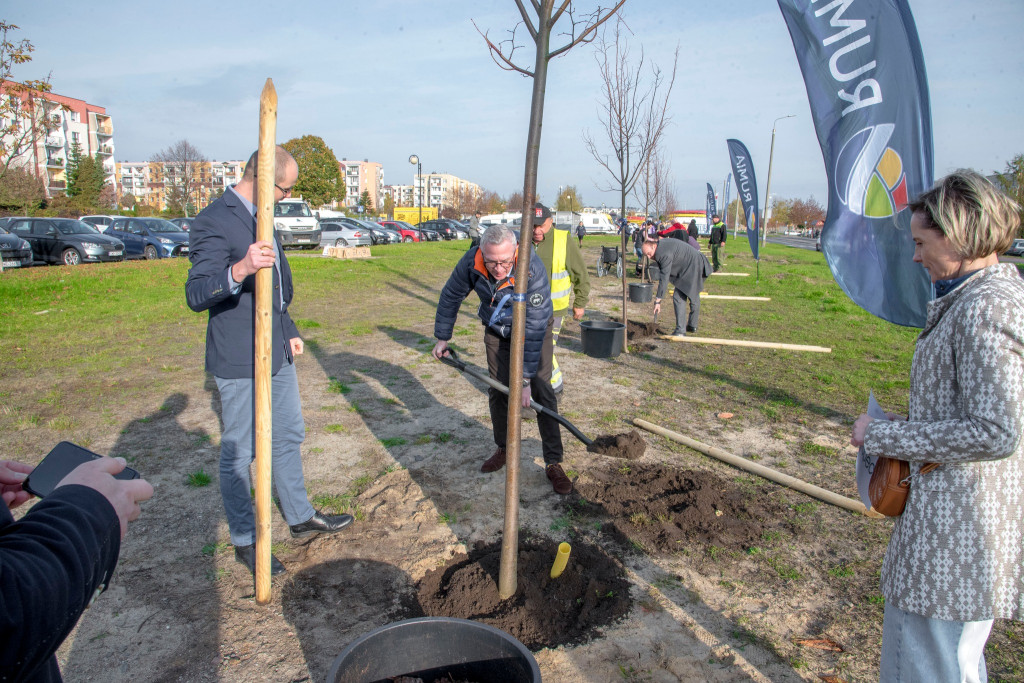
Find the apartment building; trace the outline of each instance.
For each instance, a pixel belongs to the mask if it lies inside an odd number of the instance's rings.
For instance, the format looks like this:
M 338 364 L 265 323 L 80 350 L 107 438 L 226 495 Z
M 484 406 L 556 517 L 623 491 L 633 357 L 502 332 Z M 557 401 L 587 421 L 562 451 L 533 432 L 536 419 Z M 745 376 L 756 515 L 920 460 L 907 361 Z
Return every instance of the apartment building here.
M 79 99 L 53 93 L 13 87 L 6 83 L 0 83 L 0 98 L 9 114 L 3 121 L 5 147 L 14 152 L 14 165 L 28 170 L 44 181 L 49 197 L 62 193 L 66 188 L 66 167 L 73 145 L 77 142 L 82 155 L 93 156 L 99 154 L 109 183 L 114 183 L 115 177 L 113 130 L 112 118 L 104 108 Z
M 375 209 L 382 205 L 384 196 L 383 191 L 383 169 L 382 164 L 375 162 L 369 162 L 366 158 L 362 161 L 351 161 L 344 158 L 339 162 L 339 170 L 344 181 L 346 190 L 343 201 L 344 207 L 353 207 L 357 205 L 364 191 L 368 191 L 372 200 Z
M 116 165 L 116 180 L 119 197 L 131 195 L 141 204 L 151 207 L 157 211 L 165 211 L 176 194 L 179 198 L 186 179 L 190 177 L 191 193 L 190 202 L 192 211 L 199 212 L 230 186 L 240 181 L 245 161 L 204 161 L 188 165 L 165 162 L 121 162 Z
M 417 206 L 415 195 L 415 189 L 413 185 L 386 185 L 382 188 L 384 197 L 390 196 L 395 206 L 406 207 Z
M 451 174 L 434 172 L 414 177 L 414 198 L 422 197 L 423 205 L 437 208 L 440 212 L 446 207 L 450 208 L 454 205 L 460 203 L 458 197 L 471 196 L 474 200 L 480 196 L 481 190 L 479 185 Z

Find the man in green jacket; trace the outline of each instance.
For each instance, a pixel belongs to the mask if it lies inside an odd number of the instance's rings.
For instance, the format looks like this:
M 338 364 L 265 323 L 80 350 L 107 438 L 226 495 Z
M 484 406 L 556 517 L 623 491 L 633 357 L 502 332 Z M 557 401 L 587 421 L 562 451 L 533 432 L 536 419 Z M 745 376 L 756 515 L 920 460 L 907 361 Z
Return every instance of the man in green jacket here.
M 712 254 L 712 259 L 713 271 L 716 272 L 721 269 L 721 263 L 719 257 L 719 250 L 723 248 L 727 238 L 727 230 L 725 225 L 720 219 L 719 215 L 712 215 L 712 225 L 709 242 Z
M 579 246 L 571 237 L 571 228 L 554 228 L 550 209 L 538 202 L 535 206 L 535 221 L 533 231 L 533 247 L 544 264 L 550 282 L 554 321 L 552 339 L 555 347 L 563 320 L 572 302 L 572 315 L 577 321 L 582 318 L 588 298 L 590 286 L 587 272 Z M 562 392 L 563 378 L 557 359 L 553 356 L 551 383 L 556 395 Z

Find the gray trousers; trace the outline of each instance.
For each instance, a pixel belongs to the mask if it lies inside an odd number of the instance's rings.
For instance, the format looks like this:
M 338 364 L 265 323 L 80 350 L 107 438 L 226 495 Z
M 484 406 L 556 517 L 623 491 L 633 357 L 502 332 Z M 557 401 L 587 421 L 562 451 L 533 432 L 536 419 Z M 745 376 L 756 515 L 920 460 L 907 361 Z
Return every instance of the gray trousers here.
M 255 456 L 254 417 L 255 384 L 252 378 L 230 379 L 215 377 L 221 399 L 223 426 L 219 471 L 221 493 L 233 546 L 243 546 L 255 543 L 255 520 L 251 493 L 250 466 Z M 287 523 L 293 525 L 308 521 L 315 512 L 308 499 L 305 488 L 300 447 L 306 437 L 295 367 L 286 360 L 272 380 L 272 477 L 282 513 Z
M 689 299 L 689 310 L 688 319 L 684 324 L 684 319 L 686 316 L 686 307 L 687 297 L 676 287 L 673 294 L 673 301 L 677 330 L 684 330 L 687 325 L 695 329 L 698 327 L 698 323 L 700 304 L 699 292 L 696 297 Z
M 994 620 L 967 622 L 947 621 L 905 612 L 887 603 L 884 609 L 880 672 L 880 683 L 927 683 L 948 681 L 958 683 L 985 683 L 987 679 L 984 648 Z

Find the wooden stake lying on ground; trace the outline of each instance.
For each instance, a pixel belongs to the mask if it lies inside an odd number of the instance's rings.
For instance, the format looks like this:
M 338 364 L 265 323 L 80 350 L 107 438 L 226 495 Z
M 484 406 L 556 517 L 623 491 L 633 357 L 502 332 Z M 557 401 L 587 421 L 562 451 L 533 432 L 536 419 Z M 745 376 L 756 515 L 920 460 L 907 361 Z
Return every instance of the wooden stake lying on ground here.
M 708 445 L 636 417 L 632 422 L 637 426 L 675 441 L 738 468 L 757 475 L 833 505 L 874 518 L 882 518 L 883 515 L 868 509 L 859 501 L 832 492 L 804 481 L 750 461 L 713 446 Z
M 659 338 L 671 341 L 678 342 L 709 344 L 715 344 L 733 346 L 764 348 L 784 350 L 826 353 L 831 353 L 831 347 L 826 347 L 768 342 L 740 340 L 685 336 L 659 335 Z
M 714 272 L 710 275 L 717 276 L 725 276 L 744 277 L 748 277 L 749 275 L 748 273 L 726 272 L 718 271 L 720 272 Z
M 271 398 L 273 287 L 273 268 L 262 268 L 255 274 L 255 412 L 254 419 L 255 441 L 255 516 L 256 520 L 255 559 L 255 596 L 257 604 L 268 604 L 271 599 L 271 467 L 272 421 Z M 273 242 L 273 211 L 274 203 L 277 96 L 272 80 L 268 78 L 260 98 L 259 135 L 256 189 L 257 217 L 257 240 Z
M 719 295 L 713 295 L 702 292 L 701 291 L 700 296 L 707 299 L 730 300 L 757 301 L 771 301 L 771 297 L 741 296 Z

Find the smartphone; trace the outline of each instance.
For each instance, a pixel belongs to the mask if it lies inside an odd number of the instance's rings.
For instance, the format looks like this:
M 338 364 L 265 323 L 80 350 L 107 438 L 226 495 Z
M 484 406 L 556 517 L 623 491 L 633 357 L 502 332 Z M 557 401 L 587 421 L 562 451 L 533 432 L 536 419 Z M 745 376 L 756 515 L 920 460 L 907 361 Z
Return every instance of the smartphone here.
M 23 484 L 24 489 L 37 497 L 42 498 L 50 494 L 61 480 L 74 469 L 84 463 L 103 457 L 86 449 L 66 441 L 57 444 L 30 474 Z M 139 479 L 139 473 L 131 468 L 126 467 L 119 473 L 113 476 L 117 479 L 124 480 Z

